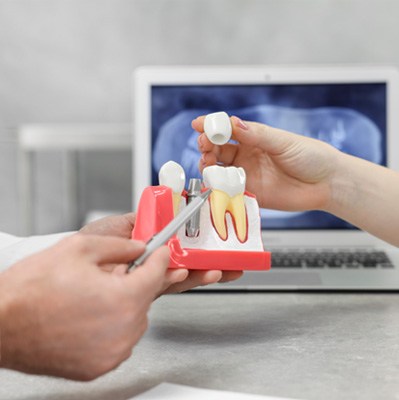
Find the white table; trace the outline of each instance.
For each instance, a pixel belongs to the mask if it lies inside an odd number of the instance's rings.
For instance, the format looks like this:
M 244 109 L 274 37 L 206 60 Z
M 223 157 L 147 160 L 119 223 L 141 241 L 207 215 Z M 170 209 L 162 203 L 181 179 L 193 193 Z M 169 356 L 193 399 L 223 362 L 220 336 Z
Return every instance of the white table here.
M 30 235 L 35 232 L 34 209 L 33 205 L 35 200 L 34 192 L 34 153 L 41 151 L 61 150 L 66 152 L 66 164 L 65 168 L 67 181 L 68 205 L 68 215 L 73 224 L 77 226 L 79 222 L 77 208 L 78 195 L 77 190 L 77 155 L 79 151 L 117 150 L 126 151 L 132 151 L 132 136 L 130 124 L 29 124 L 18 127 L 18 147 L 19 151 L 18 162 L 18 187 L 20 202 L 20 212 L 22 224 L 20 230 L 22 235 Z

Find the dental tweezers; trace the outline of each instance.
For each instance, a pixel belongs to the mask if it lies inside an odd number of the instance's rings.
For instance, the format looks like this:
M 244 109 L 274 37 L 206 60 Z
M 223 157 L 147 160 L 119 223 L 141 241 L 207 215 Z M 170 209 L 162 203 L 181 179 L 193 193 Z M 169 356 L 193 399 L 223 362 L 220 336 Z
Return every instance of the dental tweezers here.
M 147 242 L 145 251 L 142 255 L 128 265 L 128 272 L 133 268 L 140 266 L 153 252 L 164 244 L 165 244 L 168 239 L 184 224 L 198 211 L 199 211 L 202 206 L 210 195 L 211 191 L 212 190 L 208 189 L 200 194 L 191 201 L 176 217 L 158 233 L 155 235 Z

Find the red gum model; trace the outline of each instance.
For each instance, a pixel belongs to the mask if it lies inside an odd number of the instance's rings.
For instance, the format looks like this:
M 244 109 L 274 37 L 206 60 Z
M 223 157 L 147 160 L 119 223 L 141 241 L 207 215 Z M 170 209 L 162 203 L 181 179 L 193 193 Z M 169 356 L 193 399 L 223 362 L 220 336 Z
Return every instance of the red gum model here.
M 271 253 L 264 251 L 215 250 L 201 249 L 182 248 L 178 236 L 174 235 L 167 243 L 170 250 L 170 268 L 179 268 L 203 270 L 269 270 L 271 265 Z M 143 191 L 137 211 L 135 226 L 132 233 L 132 239 L 139 240 L 147 242 L 156 234 L 164 228 L 174 217 L 173 210 L 172 191 L 169 187 L 163 186 L 150 186 Z

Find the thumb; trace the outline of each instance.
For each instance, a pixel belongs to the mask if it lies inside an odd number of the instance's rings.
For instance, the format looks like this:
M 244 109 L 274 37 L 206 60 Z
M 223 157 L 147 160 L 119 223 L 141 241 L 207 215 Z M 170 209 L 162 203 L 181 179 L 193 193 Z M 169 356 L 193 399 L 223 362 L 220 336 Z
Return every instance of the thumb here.
M 285 151 L 303 136 L 269 126 L 261 123 L 240 120 L 237 116 L 231 116 L 231 121 L 233 132 L 233 139 L 244 145 L 247 145 L 253 147 L 257 147 L 272 154 L 279 154 Z

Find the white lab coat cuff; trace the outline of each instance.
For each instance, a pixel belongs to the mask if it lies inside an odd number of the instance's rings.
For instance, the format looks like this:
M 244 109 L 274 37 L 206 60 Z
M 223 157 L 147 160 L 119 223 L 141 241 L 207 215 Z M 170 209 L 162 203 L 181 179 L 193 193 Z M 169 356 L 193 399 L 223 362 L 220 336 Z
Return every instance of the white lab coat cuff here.
M 56 243 L 62 239 L 75 233 L 76 232 L 66 232 L 54 234 L 36 236 L 26 237 L 18 237 L 0 232 L 0 272 L 7 268 L 18 261 L 32 254 L 45 249 Z

